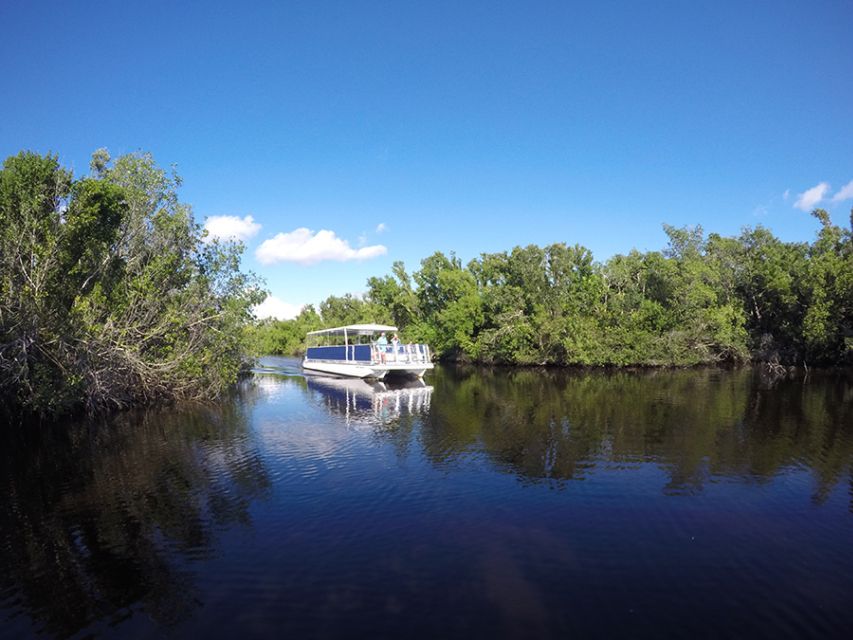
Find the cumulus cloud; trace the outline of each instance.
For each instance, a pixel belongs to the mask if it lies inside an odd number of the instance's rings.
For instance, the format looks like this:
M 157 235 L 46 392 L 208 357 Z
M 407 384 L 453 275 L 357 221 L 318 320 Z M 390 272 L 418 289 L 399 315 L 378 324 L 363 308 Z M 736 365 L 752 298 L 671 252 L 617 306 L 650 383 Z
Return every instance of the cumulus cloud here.
M 382 222 L 377 225 L 376 229 L 376 233 L 382 233 L 386 231 L 387 231 L 388 227 L 387 226 L 384 222 Z
M 833 196 L 832 201 L 835 202 L 839 202 L 850 199 L 853 199 L 853 180 L 852 180 L 843 187 Z
M 350 246 L 348 241 L 338 237 L 333 231 L 327 230 L 314 231 L 303 227 L 287 233 L 280 233 L 272 238 L 266 240 L 257 248 L 255 255 L 259 262 L 266 265 L 282 262 L 295 262 L 300 264 L 309 265 L 327 260 L 340 261 L 363 260 L 387 254 L 387 248 L 382 245 L 365 246 L 355 249 Z
M 260 319 L 272 318 L 280 320 L 286 320 L 295 318 L 302 309 L 302 305 L 295 305 L 284 301 L 274 296 L 268 296 L 261 304 L 254 307 L 253 311 L 256 317 Z
M 827 182 L 822 182 L 815 186 L 798 195 L 797 199 L 793 206 L 804 211 L 810 211 L 824 199 L 830 187 Z
M 224 215 L 222 216 L 211 216 L 206 219 L 204 227 L 208 232 L 206 240 L 211 241 L 214 239 L 246 241 L 257 234 L 261 228 L 260 224 L 256 223 L 250 214 L 242 218 L 235 216 Z

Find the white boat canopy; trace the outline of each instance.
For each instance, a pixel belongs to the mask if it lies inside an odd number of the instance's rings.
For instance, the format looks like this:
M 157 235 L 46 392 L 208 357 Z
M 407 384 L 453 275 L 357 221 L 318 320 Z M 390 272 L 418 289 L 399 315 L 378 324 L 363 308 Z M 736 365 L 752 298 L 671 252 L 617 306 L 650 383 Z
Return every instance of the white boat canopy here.
M 388 325 L 370 324 L 356 324 L 314 331 L 306 333 L 308 336 L 331 335 L 371 335 L 375 333 L 388 332 L 397 332 L 397 327 Z

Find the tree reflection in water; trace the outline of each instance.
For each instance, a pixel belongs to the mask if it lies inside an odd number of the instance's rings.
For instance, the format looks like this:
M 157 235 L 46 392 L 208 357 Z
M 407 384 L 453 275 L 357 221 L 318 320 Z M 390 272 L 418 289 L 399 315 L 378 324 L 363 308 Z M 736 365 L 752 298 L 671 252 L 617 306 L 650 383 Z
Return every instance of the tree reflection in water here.
M 821 502 L 847 471 L 853 456 L 853 425 L 848 424 L 853 411 L 853 386 L 845 375 L 836 373 L 770 378 L 757 369 L 718 370 L 714 369 L 625 371 L 438 367 L 426 384 L 389 385 L 337 378 L 307 377 L 306 393 L 350 426 L 363 426 L 392 441 L 400 452 L 408 452 L 413 437 L 418 436 L 428 459 L 438 466 L 460 463 L 470 454 L 483 454 L 497 467 L 526 481 L 562 483 L 586 478 L 593 469 L 629 469 L 650 462 L 666 469 L 670 480 L 661 490 L 673 494 L 698 493 L 712 476 L 734 477 L 751 482 L 765 482 L 787 468 L 810 468 L 816 479 L 815 502 Z
M 217 527 L 231 523 L 249 524 L 249 503 L 263 496 L 271 483 L 246 424 L 245 400 L 216 408 L 200 407 L 124 414 L 108 423 L 44 426 L 7 430 L 0 455 L 7 506 L 0 513 L 0 567 L 0 605 L 27 611 L 40 633 L 61 637 L 72 635 L 98 621 L 113 624 L 141 610 L 159 626 L 169 626 L 185 618 L 198 605 L 194 595 L 191 561 L 211 555 Z
M 435 388 L 430 412 L 421 433 L 425 454 L 437 465 L 451 464 L 465 454 L 482 451 L 495 465 L 526 480 L 563 482 L 585 478 L 594 468 L 626 468 L 650 461 L 666 468 L 671 479 L 663 491 L 677 493 L 700 491 L 709 477 L 716 475 L 736 476 L 753 481 L 763 482 L 788 467 L 809 467 L 818 481 L 814 499 L 821 502 L 848 468 L 853 457 L 853 385 L 839 374 L 768 380 L 755 370 L 668 370 L 607 372 L 603 371 L 447 369 L 437 370 L 431 381 Z
M 289 361 L 279 370 L 262 371 L 240 395 L 217 406 L 123 414 L 109 423 L 5 430 L 0 438 L 0 475 L 6 499 L 0 517 L 0 612 L 8 618 L 0 636 L 41 632 L 54 638 L 92 632 L 149 635 L 171 630 L 186 635 L 237 635 L 242 632 L 347 635 L 379 629 L 375 635 L 437 637 L 511 633 L 586 637 L 607 619 L 617 631 L 630 629 L 641 611 L 647 628 L 730 635 L 733 629 L 780 635 L 818 623 L 830 631 L 849 627 L 848 515 L 840 485 L 852 495 L 853 385 L 846 374 L 770 379 L 755 370 L 581 371 L 519 369 L 437 368 L 422 387 L 305 379 Z M 256 518 L 250 536 L 238 534 Z

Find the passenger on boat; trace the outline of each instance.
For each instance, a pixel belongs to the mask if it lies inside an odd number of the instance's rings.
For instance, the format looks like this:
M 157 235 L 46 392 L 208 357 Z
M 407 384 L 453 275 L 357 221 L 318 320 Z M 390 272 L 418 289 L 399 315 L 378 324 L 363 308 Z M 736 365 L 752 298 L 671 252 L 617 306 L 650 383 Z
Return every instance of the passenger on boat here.
M 384 364 L 386 360 L 386 355 L 388 342 L 384 332 L 381 332 L 380 337 L 377 339 L 376 344 L 377 350 L 380 355 L 380 361 Z

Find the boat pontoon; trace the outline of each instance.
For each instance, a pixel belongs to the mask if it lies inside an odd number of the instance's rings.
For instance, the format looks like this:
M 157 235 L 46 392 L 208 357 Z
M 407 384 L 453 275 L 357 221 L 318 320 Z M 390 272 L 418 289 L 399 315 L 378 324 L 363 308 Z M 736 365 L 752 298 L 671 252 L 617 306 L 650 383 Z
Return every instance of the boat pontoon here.
M 383 343 L 376 338 L 383 333 L 391 335 L 398 331 L 395 326 L 372 324 L 356 324 L 321 330 L 308 333 L 309 344 L 303 363 L 303 369 L 316 372 L 361 378 L 373 378 L 381 380 L 389 376 L 409 376 L 422 377 L 426 371 L 433 368 L 429 347 L 424 344 Z

